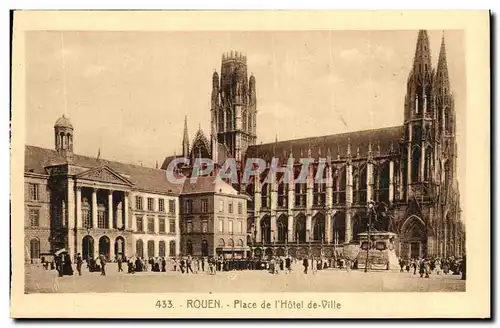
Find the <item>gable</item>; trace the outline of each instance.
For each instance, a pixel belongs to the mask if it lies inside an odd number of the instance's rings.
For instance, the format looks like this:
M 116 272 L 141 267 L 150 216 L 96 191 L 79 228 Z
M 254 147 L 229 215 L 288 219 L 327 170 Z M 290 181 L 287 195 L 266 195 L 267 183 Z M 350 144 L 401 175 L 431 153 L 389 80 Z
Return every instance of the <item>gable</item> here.
M 131 186 L 132 182 L 119 174 L 110 168 L 106 166 L 99 166 L 101 167 L 94 168 L 83 172 L 75 176 L 79 179 L 94 181 L 109 183 L 125 185 Z

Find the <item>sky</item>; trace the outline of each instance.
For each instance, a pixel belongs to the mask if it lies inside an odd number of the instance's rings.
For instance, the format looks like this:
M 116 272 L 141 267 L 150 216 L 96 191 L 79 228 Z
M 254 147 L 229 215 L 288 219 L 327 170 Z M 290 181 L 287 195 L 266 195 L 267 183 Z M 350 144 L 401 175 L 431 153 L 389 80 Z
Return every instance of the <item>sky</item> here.
M 74 152 L 95 157 L 100 149 L 101 158 L 154 167 L 157 160 L 160 166 L 165 156 L 180 154 L 184 119 L 187 114 L 189 135 L 192 139 L 199 127 L 208 135 L 210 130 L 210 103 L 213 71 L 220 71 L 222 53 L 234 50 L 247 55 L 248 74 L 253 73 L 256 79 L 257 99 L 257 143 L 347 132 L 351 131 L 402 125 L 407 78 L 412 65 L 418 31 L 401 30 L 393 31 L 189 32 L 29 31 L 26 37 L 26 75 L 27 115 L 26 144 L 54 149 L 53 126 L 58 117 L 65 113 L 74 126 Z M 436 68 L 442 35 L 445 36 L 449 73 L 457 111 L 458 179 L 465 182 L 465 125 L 466 81 L 463 31 L 447 30 L 428 31 L 433 64 Z

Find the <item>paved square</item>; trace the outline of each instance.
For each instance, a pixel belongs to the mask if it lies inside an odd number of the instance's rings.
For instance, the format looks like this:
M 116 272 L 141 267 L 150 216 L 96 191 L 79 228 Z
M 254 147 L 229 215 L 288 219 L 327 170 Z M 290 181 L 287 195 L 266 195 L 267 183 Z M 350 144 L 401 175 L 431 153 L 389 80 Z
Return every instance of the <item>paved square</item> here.
M 117 265 L 112 264 L 107 266 L 107 276 L 102 276 L 98 273 L 89 273 L 86 269 L 82 271 L 82 276 L 70 276 L 58 277 L 56 270 L 47 271 L 37 266 L 26 266 L 25 287 L 25 293 L 79 293 L 92 292 L 96 293 L 119 292 L 143 293 L 180 292 L 218 293 L 223 292 L 250 293 L 273 292 L 379 292 L 383 291 L 392 292 L 438 292 L 465 291 L 465 281 L 460 280 L 460 276 L 432 274 L 429 278 L 421 278 L 417 275 L 395 271 L 373 271 L 366 273 L 356 270 L 348 272 L 338 269 L 330 269 L 318 271 L 316 275 L 302 273 L 300 265 L 295 265 L 292 273 L 287 275 L 283 272 L 273 275 L 265 271 L 241 271 L 219 272 L 215 275 L 209 275 L 203 271 L 196 274 L 183 274 L 171 271 L 165 272 L 144 272 L 132 274 L 117 271 Z

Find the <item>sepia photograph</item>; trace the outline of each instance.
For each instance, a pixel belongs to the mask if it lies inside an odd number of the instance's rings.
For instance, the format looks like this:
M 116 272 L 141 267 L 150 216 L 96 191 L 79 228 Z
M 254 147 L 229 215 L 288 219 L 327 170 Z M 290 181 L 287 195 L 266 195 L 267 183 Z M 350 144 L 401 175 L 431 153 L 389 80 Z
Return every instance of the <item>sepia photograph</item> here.
M 15 224 L 19 226 L 16 272 L 24 297 L 89 297 L 118 293 L 137 295 L 199 293 L 205 297 L 151 298 L 151 309 L 269 309 L 281 317 L 280 311 L 317 308 L 330 311 L 342 311 L 341 295 L 373 293 L 392 295 L 422 295 L 420 300 L 441 295 L 452 298 L 471 292 L 470 257 L 488 259 L 489 249 L 469 240 L 470 224 L 488 234 L 489 216 L 469 216 L 473 193 L 482 193 L 467 186 L 467 174 L 476 169 L 468 163 L 474 151 L 467 142 L 475 132 L 468 128 L 470 93 L 466 29 L 451 26 L 402 28 L 242 29 L 119 29 L 44 28 L 37 19 L 37 28 L 22 30 L 22 117 L 18 115 L 13 135 L 19 134 L 18 163 L 23 170 L 13 188 L 20 190 Z M 265 298 L 282 293 L 295 293 L 293 298 Z M 474 113 L 488 116 L 487 105 Z M 314 292 L 317 302 L 305 297 Z M 214 297 L 221 292 L 231 298 Z

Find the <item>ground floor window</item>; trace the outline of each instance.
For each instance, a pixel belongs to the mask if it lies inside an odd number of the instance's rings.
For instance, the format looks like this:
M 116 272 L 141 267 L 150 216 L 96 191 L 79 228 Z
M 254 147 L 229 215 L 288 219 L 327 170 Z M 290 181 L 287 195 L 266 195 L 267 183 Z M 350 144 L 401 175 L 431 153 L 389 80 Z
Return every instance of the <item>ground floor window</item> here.
M 175 241 L 170 241 L 169 246 L 169 256 L 175 256 L 176 254 L 176 246 Z
M 165 243 L 164 241 L 160 241 L 159 244 L 159 255 L 160 257 L 164 257 L 165 255 Z
M 36 238 L 35 238 L 30 241 L 30 255 L 31 259 L 38 259 L 40 256 L 40 241 Z

